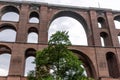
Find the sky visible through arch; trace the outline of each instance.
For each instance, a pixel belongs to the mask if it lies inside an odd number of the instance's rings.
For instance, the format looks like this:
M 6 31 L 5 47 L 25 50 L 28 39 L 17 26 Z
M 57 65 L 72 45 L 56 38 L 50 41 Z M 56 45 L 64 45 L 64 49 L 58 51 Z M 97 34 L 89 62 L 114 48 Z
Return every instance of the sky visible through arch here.
M 119 6 L 120 0 L 12 0 L 12 1 L 29 1 L 38 2 L 43 2 L 51 4 L 67 5 L 72 6 L 86 7 L 93 7 L 102 8 L 106 8 L 116 10 L 120 10 L 120 4 Z M 0 68 L 1 75 L 2 73 L 3 75 L 5 73 L 5 69 L 7 68 L 3 69 Z M 66 25 L 67 24 L 69 23 L 62 23 Z M 11 1 L 9 0 L 6 1 Z M 2 0 L 4 1 L 6 0 Z M 3 70 L 4 72 L 2 72 Z M 59 21 L 58 22 L 59 24 Z

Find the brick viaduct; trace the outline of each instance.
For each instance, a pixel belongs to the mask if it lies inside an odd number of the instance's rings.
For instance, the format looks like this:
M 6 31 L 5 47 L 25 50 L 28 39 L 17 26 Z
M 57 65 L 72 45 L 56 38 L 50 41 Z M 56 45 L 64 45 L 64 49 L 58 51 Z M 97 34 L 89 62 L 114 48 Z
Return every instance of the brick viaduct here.
M 77 45 L 70 46 L 69 49 L 75 53 L 83 62 L 88 76 L 92 77 L 96 80 L 120 80 L 120 47 L 118 37 L 120 34 L 120 29 L 116 29 L 115 27 L 114 20 L 120 21 L 120 12 L 118 11 L 114 11 L 110 9 L 90 8 L 84 8 L 68 6 L 63 6 L 53 5 L 41 3 L 34 3 L 26 2 L 22 3 L 16 2 L 12 2 L 0 1 L 0 31 L 1 31 L 5 29 L 11 29 L 15 30 L 17 34 L 16 37 L 16 41 L 14 42 L 7 42 L 1 41 L 0 44 L 0 54 L 7 53 L 9 53 L 11 56 L 9 71 L 8 76 L 2 76 L 1 75 L 0 80 L 26 80 L 25 76 L 24 78 L 25 59 L 30 56 L 35 56 L 35 51 L 37 50 L 41 50 L 47 46 L 48 38 L 48 31 L 50 23 L 54 20 L 59 17 L 66 16 L 71 17 L 79 21 L 83 26 L 87 36 L 88 46 L 83 46 Z M 2 21 L 1 18 L 4 14 L 11 11 L 17 13 L 19 16 L 19 20 L 18 22 L 10 21 Z M 27 43 L 27 36 L 29 32 L 36 32 L 38 35 L 38 43 Z M 28 20 L 32 17 L 36 17 L 40 20 L 39 23 L 29 23 Z M 103 38 L 105 47 L 101 45 L 101 37 Z M 98 27 L 98 23 L 100 23 L 102 27 L 100 28 Z

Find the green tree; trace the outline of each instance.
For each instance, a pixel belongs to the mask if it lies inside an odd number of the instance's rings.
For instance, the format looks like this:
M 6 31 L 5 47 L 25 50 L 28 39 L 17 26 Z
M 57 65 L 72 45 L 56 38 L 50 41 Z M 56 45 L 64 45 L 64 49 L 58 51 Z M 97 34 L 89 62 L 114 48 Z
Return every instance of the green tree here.
M 34 62 L 36 65 L 36 70 L 29 73 L 28 80 L 91 80 L 91 79 L 85 76 L 84 73 L 84 68 L 82 67 L 82 63 L 78 58 L 78 57 L 73 54 L 69 49 L 68 51 L 68 46 L 72 45 L 71 44 L 70 40 L 69 39 L 68 32 L 61 32 L 59 31 L 57 32 L 51 36 L 51 37 L 48 43 L 48 47 L 42 50 L 43 51 L 38 51 L 36 55 L 36 58 Z

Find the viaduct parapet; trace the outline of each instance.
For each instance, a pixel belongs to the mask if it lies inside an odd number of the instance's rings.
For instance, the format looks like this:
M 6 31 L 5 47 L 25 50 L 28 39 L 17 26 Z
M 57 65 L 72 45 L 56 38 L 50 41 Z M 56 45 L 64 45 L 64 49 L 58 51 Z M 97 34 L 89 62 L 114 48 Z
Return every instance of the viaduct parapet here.
M 46 47 L 47 47 L 48 39 L 48 33 L 49 27 L 53 20 L 60 17 L 65 16 L 74 18 L 82 24 L 84 29 L 86 33 L 88 45 L 87 46 L 77 45 L 73 45 L 68 48 L 75 53 L 79 58 L 81 60 L 82 60 L 88 76 L 92 77 L 96 80 L 120 80 L 120 42 L 119 44 L 120 29 L 115 28 L 115 21 L 120 21 L 120 11 L 114 11 L 110 9 L 92 8 L 85 8 L 72 6 L 68 6 L 52 5 L 44 3 L 21 2 L 14 2 L 0 1 L 0 31 L 2 31 L 6 29 L 11 29 L 15 31 L 16 33 L 16 38 L 14 42 L 4 41 L 0 41 L 0 55 L 4 54 L 5 53 L 9 53 L 11 56 L 9 71 L 8 76 L 0 76 L 0 80 L 26 80 L 26 77 L 24 76 L 25 68 L 25 61 L 27 57 L 34 56 L 35 58 L 35 51 L 40 50 L 41 50 Z M 2 17 L 9 12 L 13 12 L 19 15 L 19 19 L 16 21 L 8 21 L 2 20 Z M 38 37 L 38 42 L 36 43 L 27 43 L 27 37 L 29 33 L 30 33 L 33 32 L 37 33 Z M 30 24 L 29 19 L 33 17 L 38 18 L 39 22 L 37 23 L 31 23 Z M 103 40 L 104 46 L 102 46 L 101 37 Z M 100 28 L 98 24 L 98 22 L 101 26 Z

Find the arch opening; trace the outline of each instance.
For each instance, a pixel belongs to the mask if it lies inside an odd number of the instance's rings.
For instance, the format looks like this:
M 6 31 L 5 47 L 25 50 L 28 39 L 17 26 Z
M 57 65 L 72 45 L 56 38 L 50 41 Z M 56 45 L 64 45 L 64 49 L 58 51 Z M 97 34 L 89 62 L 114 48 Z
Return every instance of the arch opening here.
M 8 76 L 10 63 L 11 55 L 7 53 L 2 53 L 4 54 L 0 54 L 0 76 Z
M 120 32 L 118 35 L 118 40 L 120 45 Z
M 17 35 L 16 30 L 14 27 L 14 26 L 8 24 L 6 25 L 2 25 L 4 26 L 0 27 L 0 41 L 13 42 L 17 41 L 16 40 L 16 33 Z
M 16 7 L 12 6 L 5 6 L 1 11 L 2 14 L 1 19 L 3 21 L 11 21 L 18 22 L 19 20 L 19 11 Z
M 25 53 L 25 67 L 24 76 L 27 76 L 28 74 L 28 72 L 35 70 L 36 65 L 32 63 L 35 59 L 35 54 L 36 50 L 31 48 L 29 49 L 27 49 Z
M 118 15 L 119 16 L 115 16 L 114 19 L 115 28 L 118 29 L 120 29 L 120 16 Z
M 29 29 L 28 32 L 27 43 L 38 43 L 38 30 L 35 28 L 33 27 Z
M 28 76 L 28 73 L 31 71 L 35 70 L 36 65 L 34 64 L 33 63 L 34 59 L 35 61 L 35 57 L 31 56 L 27 58 L 25 62 L 26 62 L 25 67 L 25 69 L 24 76 Z
M 8 46 L 0 45 L 0 76 L 8 76 L 9 72 L 10 61 L 11 57 L 11 52 L 10 48 L 6 47 Z
M 119 73 L 120 75 L 119 70 L 117 60 L 117 59 L 114 53 L 110 52 L 109 51 L 106 55 L 106 58 L 108 66 L 109 73 L 110 77 L 117 78 L 120 76 Z
M 79 59 L 80 60 L 83 62 L 83 66 L 85 70 L 84 73 L 86 76 L 96 79 L 97 77 L 96 76 L 96 72 L 91 60 L 88 58 L 88 56 L 81 52 L 77 50 L 71 50 Z
M 72 44 L 75 45 L 86 45 L 84 46 L 88 45 L 87 36 L 88 31 L 86 30 L 88 30 L 87 26 L 84 21 L 83 18 L 79 17 L 81 15 L 76 14 L 69 12 L 71 13 L 67 13 L 70 11 L 67 12 L 67 10 L 64 14 L 64 10 L 63 12 L 61 12 L 54 16 L 52 21 L 51 22 L 50 27 L 49 25 L 48 36 L 48 41 L 50 37 L 50 36 L 56 32 L 57 31 L 68 31 L 69 38 Z M 75 15 L 72 15 L 73 14 Z
M 39 23 L 39 14 L 36 12 L 31 12 L 29 18 L 29 23 Z
M 104 18 L 100 17 L 98 17 L 97 21 L 98 19 L 98 28 L 105 28 L 106 26 Z
M 105 47 L 106 46 L 110 46 L 110 41 L 108 37 L 108 34 L 105 32 L 101 32 L 100 35 L 101 42 L 101 46 Z

